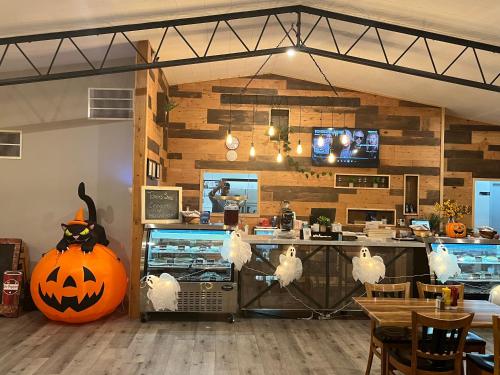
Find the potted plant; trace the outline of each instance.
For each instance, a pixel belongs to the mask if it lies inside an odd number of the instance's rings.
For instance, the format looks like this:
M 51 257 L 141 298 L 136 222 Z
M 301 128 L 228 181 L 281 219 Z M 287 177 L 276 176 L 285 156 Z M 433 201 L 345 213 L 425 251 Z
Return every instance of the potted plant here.
M 440 212 L 442 217 L 448 217 L 448 222 L 445 228 L 446 235 L 453 238 L 461 238 L 466 236 L 466 227 L 464 223 L 456 221 L 471 213 L 471 207 L 466 205 L 461 205 L 454 201 L 446 200 L 442 204 L 436 203 L 434 207 L 434 211 Z
M 356 182 L 355 177 L 351 176 L 347 178 L 349 188 L 353 188 L 354 186 L 355 180 Z
M 380 181 L 381 183 L 380 177 L 377 176 L 373 178 L 373 188 L 378 188 L 379 186 Z
M 441 220 L 440 216 L 434 213 L 433 213 L 428 217 L 430 228 L 430 230 L 434 233 L 439 233 Z
M 331 219 L 325 216 L 319 216 L 317 220 L 317 221 L 320 226 L 320 232 L 327 232 L 327 227 L 331 225 Z

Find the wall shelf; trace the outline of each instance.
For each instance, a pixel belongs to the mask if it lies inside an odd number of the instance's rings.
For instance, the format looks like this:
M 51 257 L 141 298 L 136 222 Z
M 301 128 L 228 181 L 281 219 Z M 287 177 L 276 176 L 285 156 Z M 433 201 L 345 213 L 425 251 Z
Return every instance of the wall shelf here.
M 334 188 L 359 189 L 370 189 L 385 190 L 390 189 L 390 175 L 366 174 L 343 174 L 335 173 L 334 184 Z
M 396 209 L 364 208 L 346 208 L 346 223 L 350 225 L 364 225 L 368 216 L 372 216 L 375 220 L 380 221 L 383 219 L 387 219 L 387 224 L 384 225 L 394 226 L 396 222 Z
M 419 216 L 419 175 L 405 174 L 404 177 L 404 190 L 403 211 L 404 216 Z

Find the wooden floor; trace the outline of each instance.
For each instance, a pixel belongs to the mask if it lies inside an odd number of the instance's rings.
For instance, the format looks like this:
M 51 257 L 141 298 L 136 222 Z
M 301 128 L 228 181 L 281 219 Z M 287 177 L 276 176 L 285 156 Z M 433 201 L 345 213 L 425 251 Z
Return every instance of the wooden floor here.
M 369 338 L 369 320 L 338 320 L 322 321 L 263 319 L 240 319 L 234 324 L 222 322 L 190 322 L 152 321 L 145 323 L 130 320 L 125 316 L 118 313 L 104 320 L 81 326 L 71 326 L 50 322 L 37 312 L 30 312 L 17 319 L 0 318 L 0 374 L 84 374 L 88 375 L 107 374 L 204 374 L 291 374 L 352 375 L 364 374 Z M 379 374 L 379 362 L 375 358 L 372 375 Z M 489 330 L 481 330 L 477 332 L 491 341 Z

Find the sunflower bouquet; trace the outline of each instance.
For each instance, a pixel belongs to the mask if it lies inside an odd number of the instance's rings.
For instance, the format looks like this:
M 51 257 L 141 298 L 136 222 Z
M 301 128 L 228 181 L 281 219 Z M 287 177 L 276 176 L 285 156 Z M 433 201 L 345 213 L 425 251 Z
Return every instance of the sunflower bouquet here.
M 434 209 L 436 212 L 440 212 L 441 216 L 448 217 L 450 221 L 454 221 L 462 218 L 466 215 L 471 214 L 472 211 L 471 206 L 461 205 L 455 202 L 456 201 L 446 200 L 442 204 L 438 203 L 435 204 Z

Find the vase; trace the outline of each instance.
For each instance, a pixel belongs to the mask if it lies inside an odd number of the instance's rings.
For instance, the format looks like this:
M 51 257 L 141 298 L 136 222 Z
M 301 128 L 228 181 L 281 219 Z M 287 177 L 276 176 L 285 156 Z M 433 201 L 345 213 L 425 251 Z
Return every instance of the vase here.
M 320 232 L 324 233 L 325 232 L 327 231 L 327 226 L 325 225 L 320 225 Z
M 460 222 L 456 222 L 454 218 L 449 218 L 448 222 L 446 225 L 446 235 L 451 238 L 462 238 L 466 237 L 466 228 L 465 224 Z

